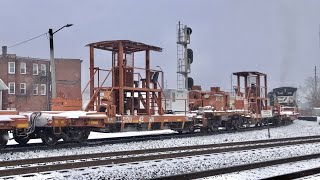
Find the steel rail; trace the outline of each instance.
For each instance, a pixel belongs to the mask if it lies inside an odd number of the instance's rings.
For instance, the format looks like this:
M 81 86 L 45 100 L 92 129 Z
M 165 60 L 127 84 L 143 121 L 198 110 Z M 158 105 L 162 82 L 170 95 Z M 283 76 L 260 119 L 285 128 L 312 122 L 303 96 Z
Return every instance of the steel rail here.
M 305 170 L 289 173 L 281 175 L 265 178 L 262 179 L 266 180 L 276 180 L 274 179 L 288 180 L 304 177 L 312 175 L 319 174 L 320 172 L 320 167 L 315 167 L 317 168 L 313 168 Z
M 160 180 L 188 180 L 192 179 L 208 177 L 213 176 L 230 173 L 242 171 L 247 170 L 276 165 L 294 162 L 313 159 L 320 158 L 320 153 L 316 153 L 318 154 L 312 154 L 300 156 L 286 158 L 278 159 L 267 161 L 253 163 L 234 166 L 216 169 L 207 170 L 188 173 L 175 175 L 156 178 L 153 179 Z M 292 173 L 292 174 L 293 175 L 289 174 L 283 177 L 286 179 L 286 177 L 299 177 L 299 173 L 302 177 L 304 172 L 301 173 L 297 172 L 297 174 Z M 305 171 L 305 172 L 310 174 L 316 171 L 316 172 L 320 172 L 320 168 L 319 168 L 315 170 Z M 281 178 L 277 178 L 278 176 L 274 176 L 276 177 L 271 177 L 271 179 L 282 179 L 280 175 L 279 177 Z M 291 179 L 293 178 L 288 178 Z

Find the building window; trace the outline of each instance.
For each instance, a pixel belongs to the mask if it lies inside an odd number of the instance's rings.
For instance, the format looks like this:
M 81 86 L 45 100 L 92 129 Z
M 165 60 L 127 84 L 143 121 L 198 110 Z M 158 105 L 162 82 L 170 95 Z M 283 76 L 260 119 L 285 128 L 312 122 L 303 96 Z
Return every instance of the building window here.
M 15 74 L 15 62 L 8 62 L 8 74 Z
M 46 65 L 45 64 L 41 64 L 41 74 L 42 76 L 46 76 Z
M 46 84 L 41 84 L 41 95 L 46 95 Z
M 9 88 L 9 92 L 7 93 L 11 94 L 15 94 L 15 83 L 13 82 L 9 82 L 8 84 Z
M 26 74 L 26 63 L 22 62 L 20 64 L 20 74 Z
M 34 84 L 33 87 L 33 95 L 38 95 L 38 84 Z
M 38 75 L 38 64 L 33 64 L 33 75 Z
M 20 83 L 20 94 L 22 95 L 26 95 L 26 83 Z

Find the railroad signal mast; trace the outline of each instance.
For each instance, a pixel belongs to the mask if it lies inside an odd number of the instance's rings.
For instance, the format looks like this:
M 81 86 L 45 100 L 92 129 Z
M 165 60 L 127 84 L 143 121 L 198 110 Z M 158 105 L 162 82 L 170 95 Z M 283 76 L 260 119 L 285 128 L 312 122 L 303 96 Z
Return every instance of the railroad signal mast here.
M 193 61 L 193 53 L 192 49 L 188 49 L 188 44 L 190 44 L 190 36 L 193 30 L 189 27 L 180 23 L 180 20 L 177 26 L 177 88 L 180 89 L 190 89 L 193 85 L 193 79 L 190 77 L 188 77 L 188 74 L 191 73 L 191 68 L 190 66 Z

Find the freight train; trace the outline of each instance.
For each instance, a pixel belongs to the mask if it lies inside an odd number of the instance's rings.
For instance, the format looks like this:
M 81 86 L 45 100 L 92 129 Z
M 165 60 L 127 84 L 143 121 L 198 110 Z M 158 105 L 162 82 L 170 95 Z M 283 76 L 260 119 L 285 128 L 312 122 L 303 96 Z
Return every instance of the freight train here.
M 12 132 L 15 140 L 20 144 L 25 144 L 32 138 L 41 138 L 46 145 L 55 145 L 59 139 L 81 143 L 86 141 L 91 131 L 110 132 L 137 131 L 164 129 L 172 129 L 181 133 L 199 130 L 203 132 L 216 132 L 220 126 L 229 129 L 235 129 L 244 128 L 252 125 L 261 126 L 266 123 L 260 112 L 273 109 L 268 105 L 267 90 L 267 74 L 253 71 L 247 72 L 237 72 L 232 74 L 237 77 L 237 83 L 234 87 L 233 92 L 222 92 L 219 87 L 212 87 L 210 91 L 203 91 L 200 86 L 193 86 L 190 91 L 170 89 L 163 90 L 163 71 L 150 68 L 150 51 L 162 52 L 162 48 L 142 43 L 125 40 L 116 40 L 114 41 L 105 41 L 88 44 L 90 51 L 90 80 L 85 88 L 90 87 L 90 100 L 84 110 L 79 110 L 79 100 L 60 98 L 53 99 L 52 111 L 33 112 L 25 113 L 13 111 L 3 111 L 0 117 L 0 144 L 3 148 L 8 142 L 8 132 Z M 94 49 L 104 50 L 111 53 L 110 64 L 112 64 L 110 69 L 103 69 L 94 66 L 95 62 Z M 135 54 L 143 51 L 145 67 L 135 67 Z M 105 77 L 101 77 L 101 71 L 108 73 Z M 278 116 L 274 118 L 280 121 L 282 117 Z

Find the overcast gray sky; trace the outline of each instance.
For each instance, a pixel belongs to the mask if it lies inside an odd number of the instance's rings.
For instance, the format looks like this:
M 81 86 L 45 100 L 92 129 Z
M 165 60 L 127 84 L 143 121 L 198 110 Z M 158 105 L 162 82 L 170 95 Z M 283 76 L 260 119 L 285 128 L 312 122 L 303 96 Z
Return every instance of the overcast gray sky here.
M 287 85 L 298 86 L 302 84 L 307 76 L 312 76 L 314 65 L 319 66 L 320 54 L 319 42 L 320 6 L 320 1 L 314 0 L 180 0 L 161 0 L 156 1 L 144 0 L 119 0 L 109 1 L 105 0 L 87 1 L 82 0 L 66 1 L 62 0 L 50 1 L 37 0 L 23 1 L 12 0 L 8 1 L 0 0 L 0 45 L 11 45 L 46 32 L 51 28 L 56 29 L 68 23 L 74 24 L 74 26 L 55 34 L 55 57 L 74 58 L 79 58 L 83 60 L 83 85 L 88 81 L 88 65 L 89 49 L 85 45 L 92 42 L 107 40 L 126 39 L 143 42 L 162 47 L 164 52 L 151 54 L 153 68 L 158 65 L 165 70 L 169 88 L 176 88 L 176 25 L 179 20 L 193 29 L 190 46 L 194 51 L 194 61 L 191 75 L 194 79 L 196 84 L 201 84 L 207 88 L 211 86 L 220 86 L 226 90 L 230 90 L 230 76 L 231 72 L 248 70 L 264 72 L 268 74 L 270 88 Z M 46 36 L 23 45 L 8 49 L 8 53 L 24 56 L 43 58 L 49 58 L 49 41 Z M 105 57 L 98 54 L 99 64 L 104 64 L 104 60 L 110 57 L 107 53 Z

